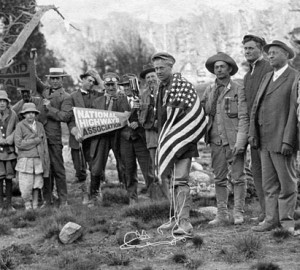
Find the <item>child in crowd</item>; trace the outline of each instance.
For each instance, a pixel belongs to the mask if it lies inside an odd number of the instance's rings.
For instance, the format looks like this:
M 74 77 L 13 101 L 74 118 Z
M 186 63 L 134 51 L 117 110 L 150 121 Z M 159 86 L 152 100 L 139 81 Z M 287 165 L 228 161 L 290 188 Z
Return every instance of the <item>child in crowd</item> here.
M 19 185 L 22 197 L 24 201 L 26 210 L 37 209 L 38 207 L 38 200 L 39 192 L 43 186 L 43 177 L 49 177 L 49 169 L 50 163 L 45 132 L 43 126 L 40 122 L 36 121 L 36 117 L 40 112 L 36 109 L 36 105 L 33 103 L 25 103 L 20 114 L 25 118 L 16 126 L 15 137 L 15 144 L 17 148 L 18 156 L 16 170 L 19 174 Z
M 14 133 L 16 126 L 18 122 L 18 118 L 16 114 L 10 107 L 10 100 L 5 90 L 0 90 L 0 211 L 4 210 L 11 211 L 16 211 L 12 206 L 12 180 L 15 175 L 16 155 L 14 145 Z M 5 183 L 6 196 L 6 200 L 4 204 L 4 181 Z

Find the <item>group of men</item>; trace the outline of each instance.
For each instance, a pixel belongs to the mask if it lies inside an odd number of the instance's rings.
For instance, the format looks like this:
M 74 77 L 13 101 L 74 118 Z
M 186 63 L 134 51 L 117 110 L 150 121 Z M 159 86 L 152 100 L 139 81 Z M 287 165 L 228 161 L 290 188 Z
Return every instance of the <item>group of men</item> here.
M 294 56 L 293 50 L 281 41 L 275 40 L 268 45 L 263 38 L 252 35 L 246 35 L 243 39 L 244 52 L 250 68 L 244 78 L 244 84 L 240 86 L 229 78 L 239 70 L 236 63 L 230 56 L 223 53 L 219 53 L 209 58 L 206 63 L 206 68 L 212 73 L 216 75 L 215 83 L 207 88 L 202 99 L 205 110 L 209 117 L 209 121 L 206 138 L 211 147 L 212 155 L 212 166 L 214 170 L 217 205 L 218 212 L 216 218 L 209 223 L 216 225 L 229 220 L 227 205 L 227 183 L 229 176 L 234 188 L 234 224 L 240 224 L 244 222 L 243 214 L 245 201 L 246 189 L 245 156 L 248 143 L 251 147 L 251 168 L 260 206 L 260 214 L 256 219 L 259 223 L 251 229 L 258 232 L 269 231 L 279 226 L 294 234 L 294 216 L 297 199 L 296 159 L 299 135 L 298 130 L 297 105 L 299 73 L 287 64 Z M 265 54 L 269 60 L 264 59 Z
M 81 88 L 68 95 L 63 88 L 63 77 L 67 75 L 59 68 L 51 68 L 48 76 L 50 88 L 37 79 L 37 88 L 42 98 L 30 96 L 30 89 L 21 89 L 22 99 L 13 107 L 18 114 L 24 102 L 33 102 L 41 112 L 38 118 L 44 125 L 48 141 L 52 176 L 45 180 L 44 198 L 47 204 L 51 204 L 52 184 L 54 179 L 61 205 L 67 204 L 67 186 L 62 154 L 62 145 L 61 122 L 67 122 L 70 133 L 69 143 L 77 178 L 81 185 L 84 204 L 94 205 L 99 195 L 101 182 L 105 181 L 105 168 L 110 149 L 114 152 L 119 181 L 126 187 L 131 205 L 138 202 L 137 183 L 137 160 L 140 166 L 146 185 L 146 192 L 150 190 L 151 185 L 157 181 L 157 157 L 169 146 L 165 142 L 172 139 L 169 134 L 176 125 L 180 125 L 184 116 L 190 113 L 198 98 L 192 85 L 180 76 L 173 74 L 174 57 L 166 52 L 153 54 L 152 63 L 144 66 L 139 78 L 145 79 L 145 87 L 140 98 L 131 86 L 131 81 L 137 79 L 136 74 L 125 74 L 121 78 L 115 73 L 110 72 L 103 75 L 105 93 L 95 91 L 93 87 L 101 82 L 98 74 L 91 69 L 80 76 L 82 83 Z M 250 68 L 244 79 L 244 85 L 239 85 L 230 78 L 239 71 L 236 62 L 226 53 L 218 53 L 208 58 L 205 65 L 208 71 L 216 76 L 215 82 L 207 87 L 201 99 L 201 106 L 208 117 L 205 139 L 211 148 L 212 166 L 214 172 L 218 215 L 209 224 L 218 225 L 229 221 L 227 184 L 229 179 L 233 185 L 234 197 L 234 224 L 242 224 L 246 192 L 245 160 L 247 145 L 251 146 L 251 169 L 260 205 L 261 212 L 257 218 L 258 225 L 253 227 L 254 231 L 263 232 L 280 226 L 294 233 L 294 214 L 297 196 L 296 157 L 298 148 L 297 115 L 297 105 L 299 73 L 288 65 L 288 60 L 294 57 L 294 51 L 284 43 L 276 40 L 267 45 L 262 37 L 247 34 L 243 39 L 244 52 Z M 190 234 L 193 229 L 189 219 L 190 199 L 188 180 L 192 157 L 198 157 L 197 142 L 198 137 L 187 136 L 183 133 L 182 137 L 176 137 L 175 145 L 185 144 L 172 157 L 166 168 L 159 176 L 162 181 L 164 193 L 169 199 L 175 198 L 177 213 L 177 228 L 175 232 L 181 234 Z M 72 107 L 90 108 L 130 113 L 127 126 L 119 130 L 99 135 L 83 140 L 75 122 Z M 87 167 L 91 176 L 90 191 L 86 187 Z M 173 198 L 168 191 L 173 183 Z M 189 126 L 186 126 L 185 134 L 189 133 Z M 188 95 L 189 100 L 182 99 Z M 171 109 L 179 108 L 178 112 Z M 122 86 L 123 92 L 118 89 Z

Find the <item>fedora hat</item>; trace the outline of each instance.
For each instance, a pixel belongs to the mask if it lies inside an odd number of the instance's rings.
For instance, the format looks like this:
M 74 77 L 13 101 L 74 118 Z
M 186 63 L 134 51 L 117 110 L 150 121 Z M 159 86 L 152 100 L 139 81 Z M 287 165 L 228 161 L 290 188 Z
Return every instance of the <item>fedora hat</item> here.
M 129 79 L 132 78 L 136 78 L 136 75 L 132 73 L 126 73 L 128 74 L 124 74 L 122 77 L 121 82 L 117 83 L 120 85 L 130 84 L 130 83 Z
M 152 63 L 155 59 L 159 59 L 168 60 L 172 62 L 172 64 L 175 64 L 176 61 L 174 57 L 170 54 L 166 52 L 160 52 L 156 53 L 151 57 Z
M 295 56 L 294 51 L 283 42 L 278 40 L 274 40 L 274 41 L 271 42 L 273 43 L 267 44 L 263 47 L 263 49 L 267 54 L 268 52 L 270 47 L 273 46 L 281 47 L 283 49 L 288 52 L 289 56 L 288 54 L 288 59 L 292 59 Z
M 4 90 L 0 90 L 0 100 L 6 100 L 9 104 L 11 101 L 8 97 L 7 92 Z
M 63 77 L 68 76 L 70 75 L 66 74 L 62 68 L 50 68 L 49 70 L 49 74 L 45 76 L 50 77 Z
M 90 69 L 92 70 L 88 70 L 84 73 L 80 75 L 80 79 L 82 79 L 88 76 L 90 76 L 94 78 L 95 79 L 95 83 L 93 84 L 98 85 L 102 82 L 100 81 L 102 81 L 100 76 L 96 70 Z
M 29 112 L 33 112 L 37 114 L 38 114 L 41 112 L 36 109 L 36 105 L 33 103 L 24 103 L 23 107 L 22 108 L 22 112 L 21 110 L 20 114 L 24 114 Z
M 232 76 L 237 73 L 238 69 L 238 67 L 235 61 L 228 55 L 222 52 L 218 52 L 218 53 L 208 58 L 208 59 L 205 64 L 207 70 L 213 74 L 215 74 L 214 71 L 214 66 L 215 62 L 220 61 L 226 62 L 232 69 L 230 73 L 231 77 Z
M 154 68 L 153 64 L 149 63 L 150 64 L 147 64 L 143 66 L 143 70 L 140 74 L 140 77 L 143 79 L 145 79 L 145 77 L 148 73 L 155 72 L 155 68 Z

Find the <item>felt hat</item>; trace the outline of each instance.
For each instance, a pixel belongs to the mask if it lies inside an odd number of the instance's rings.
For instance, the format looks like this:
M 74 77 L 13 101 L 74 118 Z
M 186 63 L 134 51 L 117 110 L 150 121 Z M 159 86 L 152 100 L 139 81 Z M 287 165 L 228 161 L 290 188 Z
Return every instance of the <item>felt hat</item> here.
M 80 79 L 82 79 L 88 76 L 90 76 L 94 78 L 95 79 L 95 83 L 93 84 L 98 85 L 102 82 L 100 81 L 102 81 L 100 76 L 96 70 L 90 69 L 92 70 L 88 70 L 84 73 L 80 75 Z
M 128 74 L 124 74 L 122 77 L 121 82 L 117 83 L 120 85 L 128 84 L 130 83 L 129 79 L 130 81 L 130 78 L 136 78 L 136 75 L 132 73 L 126 73 Z
M 244 44 L 249 41 L 252 41 L 260 43 L 262 47 L 266 45 L 266 42 L 264 38 L 262 37 L 260 37 L 255 35 L 247 34 L 249 35 L 245 35 L 243 38 L 243 39 L 242 43 Z
M 155 68 L 154 68 L 153 64 L 149 63 L 150 64 L 147 64 L 143 66 L 143 70 L 140 74 L 140 77 L 143 79 L 145 79 L 145 77 L 148 73 L 155 72 Z
M 267 44 L 263 47 L 263 49 L 267 54 L 268 52 L 270 47 L 275 46 L 280 47 L 286 51 L 287 51 L 289 55 L 288 54 L 288 59 L 292 59 L 295 56 L 294 51 L 283 42 L 278 40 L 274 40 L 274 41 L 271 42 L 273 43 Z
M 70 75 L 66 74 L 62 68 L 50 68 L 49 70 L 49 74 L 45 76 L 50 77 L 63 77 L 68 76 Z
M 18 87 L 17 90 L 21 92 L 24 91 L 28 91 L 32 92 L 32 90 L 28 88 L 20 87 Z
M 36 105 L 33 103 L 24 103 L 23 107 L 22 108 L 22 112 L 21 110 L 20 114 L 24 114 L 29 112 L 33 112 L 37 114 L 38 114 L 41 112 L 36 109 Z
M 105 84 L 108 83 L 116 83 L 120 81 L 120 78 L 116 73 L 112 72 L 108 72 L 103 75 L 103 79 Z
M 7 92 L 4 90 L 0 90 L 0 100 L 6 100 L 9 104 L 11 101 L 8 97 Z
M 215 62 L 220 61 L 226 62 L 227 64 L 231 66 L 232 70 L 231 69 L 230 75 L 232 76 L 237 73 L 238 69 L 238 67 L 235 61 L 228 55 L 222 52 L 220 52 L 212 56 L 206 61 L 205 65 L 208 71 L 209 71 L 213 74 L 215 74 L 214 71 L 214 66 Z
M 176 61 L 175 58 L 173 56 L 166 52 L 157 52 L 159 53 L 155 53 L 151 58 L 152 62 L 156 59 L 170 60 L 172 63 L 173 65 Z

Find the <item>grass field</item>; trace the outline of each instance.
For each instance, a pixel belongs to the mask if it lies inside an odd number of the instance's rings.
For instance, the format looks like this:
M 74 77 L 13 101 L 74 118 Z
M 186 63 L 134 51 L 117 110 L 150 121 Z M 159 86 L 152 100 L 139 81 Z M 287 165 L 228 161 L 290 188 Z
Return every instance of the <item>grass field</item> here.
M 21 198 L 14 196 L 13 201 L 18 213 L 2 216 L 0 220 L 0 269 L 44 270 L 59 269 L 80 270 L 129 269 L 150 270 L 201 269 L 212 270 L 271 269 L 300 270 L 300 238 L 292 237 L 280 232 L 252 233 L 251 226 L 256 225 L 249 219 L 256 215 L 258 205 L 255 199 L 248 201 L 245 211 L 246 223 L 240 226 L 229 224 L 219 227 L 209 227 L 207 219 L 192 210 L 191 218 L 195 234 L 194 238 L 186 241 L 178 241 L 171 246 L 172 235 L 170 231 L 164 231 L 163 236 L 157 232 L 157 228 L 168 220 L 169 208 L 168 201 L 151 202 L 148 197 L 140 195 L 140 203 L 135 206 L 128 206 L 125 191 L 118 186 L 112 164 L 108 166 L 111 170 L 107 172 L 109 184 L 103 189 L 104 199 L 94 209 L 81 205 L 81 200 L 78 183 L 74 182 L 74 171 L 71 161 L 66 158 L 65 163 L 67 174 L 70 207 L 63 209 L 41 209 L 35 212 L 25 212 Z M 74 243 L 67 245 L 60 243 L 58 235 L 62 227 L 69 221 L 75 222 L 84 228 L 83 236 Z M 194 198 L 193 203 L 193 209 L 197 209 L 201 206 L 211 205 L 215 202 Z M 128 249 L 120 249 L 124 242 L 124 236 L 126 241 L 138 246 Z M 65 157 L 68 157 L 68 149 L 65 147 Z M 139 188 L 143 188 L 143 183 L 139 183 Z M 141 235 L 140 239 L 135 239 L 137 235 Z M 204 166 L 209 166 L 206 160 Z

